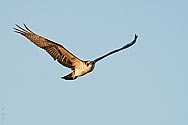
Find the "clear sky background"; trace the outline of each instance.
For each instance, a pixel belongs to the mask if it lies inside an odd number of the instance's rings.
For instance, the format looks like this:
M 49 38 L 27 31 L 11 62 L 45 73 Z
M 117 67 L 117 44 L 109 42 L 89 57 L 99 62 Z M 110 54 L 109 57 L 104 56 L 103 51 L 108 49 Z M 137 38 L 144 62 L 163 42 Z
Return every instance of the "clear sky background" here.
M 92 0 L 55 0 L 51 1 L 47 0 L 32 0 L 28 1 L 22 0 L 6 0 L 1 2 L 0 7 L 0 35 L 1 41 L 0 57 L 1 55 L 0 68 L 0 124 L 5 125 L 188 125 L 188 53 L 188 15 L 187 0 L 159 0 L 155 1 L 147 0 Z M 88 74 L 73 81 L 69 81 L 61 80 L 60 77 L 68 74 L 71 70 L 62 66 L 51 58 L 47 53 L 30 42 L 25 38 L 13 32 L 13 27 L 17 24 L 22 25 L 23 23 L 27 24 L 29 28 L 38 34 L 55 41 L 61 44 L 80 58 L 84 60 L 91 60 L 111 50 L 119 47 L 133 40 L 135 32 L 139 37 L 137 43 L 130 48 L 113 55 L 97 63 L 93 72 Z

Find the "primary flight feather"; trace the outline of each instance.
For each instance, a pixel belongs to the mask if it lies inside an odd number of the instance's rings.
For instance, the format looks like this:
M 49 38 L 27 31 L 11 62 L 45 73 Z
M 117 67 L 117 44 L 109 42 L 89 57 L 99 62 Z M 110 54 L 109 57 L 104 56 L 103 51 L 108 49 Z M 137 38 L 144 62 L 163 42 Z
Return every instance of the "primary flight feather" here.
M 45 38 L 36 34 L 33 32 L 24 24 L 24 28 L 23 28 L 16 24 L 17 28 L 14 28 L 16 33 L 18 33 L 24 36 L 32 42 L 37 46 L 45 50 L 52 56 L 54 60 L 56 60 L 61 64 L 66 67 L 70 68 L 74 71 L 69 74 L 60 78 L 67 80 L 73 80 L 90 72 L 94 69 L 96 62 L 97 62 L 110 55 L 117 52 L 127 48 L 133 45 L 136 41 L 138 36 L 136 34 L 133 41 L 127 44 L 120 48 L 114 50 L 102 56 L 97 58 L 92 61 L 84 61 L 80 59 L 74 55 L 61 45 Z

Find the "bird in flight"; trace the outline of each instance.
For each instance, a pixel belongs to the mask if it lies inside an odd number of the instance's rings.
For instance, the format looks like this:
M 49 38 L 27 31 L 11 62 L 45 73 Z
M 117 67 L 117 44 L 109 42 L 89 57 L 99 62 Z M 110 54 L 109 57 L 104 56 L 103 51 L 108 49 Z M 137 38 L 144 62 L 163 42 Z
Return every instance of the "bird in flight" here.
M 60 78 L 67 80 L 73 80 L 90 72 L 93 71 L 94 68 L 96 63 L 106 57 L 114 53 L 118 52 L 131 46 L 136 42 L 138 36 L 135 34 L 134 40 L 131 42 L 123 46 L 122 47 L 109 52 L 91 61 L 84 61 L 80 59 L 74 55 L 61 45 L 57 43 L 38 35 L 33 32 L 24 24 L 24 28 L 16 24 L 16 28 L 14 28 L 15 32 L 20 34 L 24 36 L 32 42 L 37 46 L 45 50 L 52 56 L 54 60 L 56 60 L 61 64 L 66 67 L 71 68 L 73 71 L 69 74 Z

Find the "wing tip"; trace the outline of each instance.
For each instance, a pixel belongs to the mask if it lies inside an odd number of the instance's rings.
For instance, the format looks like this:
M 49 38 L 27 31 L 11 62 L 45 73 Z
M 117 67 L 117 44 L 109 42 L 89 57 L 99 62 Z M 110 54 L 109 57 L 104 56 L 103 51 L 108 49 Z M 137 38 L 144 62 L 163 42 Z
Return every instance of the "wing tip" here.
M 25 28 L 22 27 L 17 24 L 14 25 L 17 26 L 13 28 L 14 30 L 14 32 L 19 33 L 23 35 L 26 33 L 31 33 L 35 34 L 26 26 L 27 25 L 23 23 L 23 25 Z
M 136 43 L 138 36 L 139 35 L 135 34 L 134 39 L 132 42 L 126 45 L 125 46 L 129 47 Z
M 135 34 L 135 40 L 139 37 L 137 36 L 139 35 Z
M 135 39 L 134 37 L 135 43 L 138 37 L 137 33 L 136 35 L 135 33 Z

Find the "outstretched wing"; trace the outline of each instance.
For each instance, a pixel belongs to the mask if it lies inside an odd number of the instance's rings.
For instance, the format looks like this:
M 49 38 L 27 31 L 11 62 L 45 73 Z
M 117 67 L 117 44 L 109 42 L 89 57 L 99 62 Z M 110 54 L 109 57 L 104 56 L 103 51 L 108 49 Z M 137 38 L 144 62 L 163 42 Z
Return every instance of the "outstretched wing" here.
M 138 36 L 135 34 L 135 37 L 133 41 L 127 44 L 120 48 L 114 50 L 102 56 L 97 58 L 97 59 L 94 60 L 95 64 L 98 60 L 99 61 L 104 58 L 114 53 L 118 52 L 131 46 L 136 42 Z
M 81 60 L 72 54 L 66 49 L 61 45 L 45 38 L 38 35 L 33 32 L 24 24 L 24 27 L 26 28 L 23 28 L 18 25 L 17 26 L 16 24 L 17 28 L 14 28 L 16 33 L 19 33 L 27 38 L 36 45 L 41 48 L 45 50 L 52 56 L 54 60 L 56 60 L 61 64 L 69 68 L 74 69 L 74 68 L 76 65 L 80 65 L 82 62 Z

